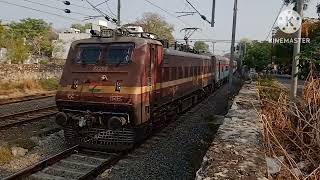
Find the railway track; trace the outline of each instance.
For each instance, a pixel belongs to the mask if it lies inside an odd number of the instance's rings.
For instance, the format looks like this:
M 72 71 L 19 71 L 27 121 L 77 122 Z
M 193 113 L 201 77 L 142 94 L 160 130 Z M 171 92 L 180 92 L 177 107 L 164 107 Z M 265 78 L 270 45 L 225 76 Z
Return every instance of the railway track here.
M 127 154 L 126 152 L 114 153 L 110 153 L 100 152 L 82 149 L 78 146 L 74 146 L 56 155 L 42 161 L 30 167 L 8 177 L 4 178 L 4 180 L 26 179 L 35 180 L 43 180 L 52 179 L 56 180 L 77 179 L 93 179 L 97 177 L 101 173 L 115 164 Z
M 94 179 L 104 172 L 106 170 L 118 163 L 121 159 L 125 159 L 129 153 L 134 152 L 137 148 L 141 147 L 143 149 L 148 148 L 148 143 L 145 148 L 140 146 L 147 141 L 142 142 L 137 144 L 134 148 L 127 151 L 116 153 L 112 153 L 95 151 L 83 149 L 78 145 L 72 147 L 62 152 L 40 162 L 18 172 L 8 177 L 5 177 L 4 180 L 26 179 L 31 180 L 59 180 L 80 179 L 78 180 Z M 182 122 L 178 122 L 175 120 L 178 124 L 172 125 L 171 122 L 158 127 L 147 139 L 161 132 L 165 128 L 171 124 L 172 128 L 173 128 Z M 161 138 L 166 135 L 159 134 L 157 138 Z M 188 111 L 192 107 L 186 109 L 182 114 Z
M 28 123 L 47 117 L 55 115 L 58 112 L 56 106 L 54 105 L 52 106 L 50 106 L 39 108 L 35 110 L 29 110 L 11 114 L 4 115 L 0 116 L 0 130 L 5 129 L 23 124 Z
M 5 105 L 15 103 L 17 103 L 29 101 L 42 99 L 47 98 L 53 97 L 55 96 L 55 92 L 51 92 L 53 93 L 41 94 L 39 94 L 27 96 L 14 98 L 6 99 L 7 100 L 2 100 L 0 101 L 0 105 Z

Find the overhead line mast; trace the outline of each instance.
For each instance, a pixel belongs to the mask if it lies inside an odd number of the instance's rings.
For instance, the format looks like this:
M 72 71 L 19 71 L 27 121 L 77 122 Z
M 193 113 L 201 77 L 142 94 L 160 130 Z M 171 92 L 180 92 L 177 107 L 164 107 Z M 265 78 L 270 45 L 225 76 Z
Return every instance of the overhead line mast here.
M 294 101 L 297 95 L 298 76 L 299 68 L 298 70 L 299 61 L 299 57 L 301 46 L 301 41 L 298 41 L 298 42 L 294 44 L 293 60 L 292 67 L 292 74 L 291 95 L 291 99 Z M 303 14 L 304 0 L 297 0 L 297 11 L 300 15 L 303 20 Z M 294 35 L 296 39 L 301 39 L 302 26 Z
M 228 91 L 229 95 L 231 95 L 233 90 L 232 86 L 233 84 L 233 74 L 234 64 L 233 62 L 235 58 L 235 40 L 236 32 L 237 16 L 238 0 L 234 0 L 233 19 L 232 35 L 231 46 L 231 54 L 230 61 L 229 76 L 229 80 Z
M 117 10 L 118 8 L 117 19 L 117 25 L 120 26 L 121 26 L 121 0 L 118 0 L 118 5 Z

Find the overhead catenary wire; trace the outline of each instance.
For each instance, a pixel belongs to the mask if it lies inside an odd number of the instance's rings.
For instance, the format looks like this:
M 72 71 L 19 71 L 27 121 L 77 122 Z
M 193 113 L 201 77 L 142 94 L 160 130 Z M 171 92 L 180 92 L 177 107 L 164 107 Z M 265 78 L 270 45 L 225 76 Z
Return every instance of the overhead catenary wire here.
M 278 13 L 271 27 L 269 32 L 268 33 L 266 38 L 265 41 L 267 41 L 270 36 L 270 34 L 271 34 L 276 23 L 278 18 L 282 11 L 284 6 L 285 6 L 285 3 L 283 3 L 280 8 Z
M 186 0 L 187 3 L 199 14 L 202 19 L 210 24 L 212 23 L 206 18 L 206 16 L 201 13 L 190 1 Z
M 176 15 L 163 8 L 158 5 L 154 3 L 149 0 L 143 0 L 145 1 L 155 7 L 156 7 L 166 13 L 172 17 L 175 17 L 173 18 L 177 19 L 185 25 L 189 26 L 189 27 L 193 26 L 183 20 L 179 18 L 176 17 Z
M 194 27 L 191 25 L 187 22 L 177 17 L 176 16 L 174 13 L 172 13 L 169 11 L 150 1 L 151 0 L 144 0 L 144 1 L 157 8 L 166 13 L 172 17 L 178 20 L 186 26 L 190 27 Z M 208 36 L 202 33 L 201 34 L 208 38 Z
M 42 6 L 48 7 L 54 9 L 58 10 L 65 11 L 65 9 L 59 8 L 45 4 L 29 0 L 22 0 L 24 1 L 35 4 Z M 77 12 L 71 11 L 70 13 L 76 14 L 84 16 L 91 16 L 89 15 Z
M 69 5 L 72 6 L 84 9 L 88 10 L 88 9 L 96 11 L 95 10 L 95 9 L 88 6 L 83 6 L 72 3 Z M 64 0 L 49 0 L 52 1 L 64 3 Z M 44 0 L 46 1 L 48 0 Z
M 105 1 L 97 5 L 93 5 L 92 3 L 93 7 L 91 5 L 87 6 L 78 5 L 73 3 L 70 3 L 70 6 L 74 6 L 75 7 L 84 9 L 89 10 L 91 10 L 97 12 L 97 9 L 96 7 L 106 2 L 111 1 L 109 0 L 105 0 Z M 86 15 L 87 19 L 86 17 L 85 20 L 94 19 L 102 16 L 99 16 Z M 64 3 L 66 1 L 62 0 L 49 0 L 52 1 Z M 107 14 L 103 12 L 103 16 L 105 17 L 106 15 Z M 98 13 L 101 15 L 100 11 L 102 12 L 99 8 L 99 12 Z M 79 0 L 82 2 L 86 2 L 87 1 Z M 113 18 L 115 17 L 107 16 Z
M 104 17 L 105 17 L 105 19 L 109 21 L 112 20 L 111 22 L 115 22 L 114 23 L 118 21 L 116 19 L 111 17 L 102 11 L 94 5 L 88 0 L 85 0 L 89 5 Z
M 0 3 L 2 3 L 14 6 L 19 7 L 26 9 L 29 9 L 30 10 L 39 12 L 51 15 L 59 17 L 64 19 L 68 19 L 69 21 L 71 20 L 81 22 L 81 20 L 74 18 L 66 16 L 65 16 L 58 14 L 42 10 L 26 6 L 17 4 L 3 0 L 0 0 Z
M 105 0 L 105 3 L 109 11 L 113 16 L 117 16 L 111 9 L 108 2 L 109 2 L 109 0 Z

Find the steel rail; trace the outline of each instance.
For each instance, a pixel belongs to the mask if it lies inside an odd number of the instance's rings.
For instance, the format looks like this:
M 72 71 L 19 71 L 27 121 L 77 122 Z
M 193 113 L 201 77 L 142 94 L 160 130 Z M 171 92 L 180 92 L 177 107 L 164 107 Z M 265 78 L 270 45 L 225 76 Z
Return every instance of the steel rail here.
M 3 179 L 6 180 L 24 179 L 35 174 L 38 172 L 40 172 L 46 168 L 49 168 L 55 164 L 79 152 L 81 152 L 81 148 L 78 144 L 58 154 L 44 160 L 32 166 L 22 170 L 21 171 L 14 174 Z M 90 179 L 94 179 L 106 170 L 115 164 L 128 154 L 128 152 L 121 152 L 110 156 L 110 158 L 105 160 L 102 164 L 98 165 L 93 169 L 86 173 L 77 179 L 83 180 Z M 87 157 L 90 158 L 90 156 Z
M 0 105 L 4 105 L 18 103 L 30 101 L 35 100 L 43 99 L 47 98 L 54 97 L 56 93 L 54 91 L 53 93 L 41 94 L 31 95 L 22 97 L 12 98 L 6 100 L 2 100 L 0 101 Z
M 55 115 L 58 112 L 55 105 L 51 106 L 49 106 L 41 108 L 34 110 L 23 111 L 23 112 L 9 114 L 0 116 L 0 129 L 4 129 L 19 125 L 26 123 L 28 123 L 47 117 Z
M 75 150 L 76 152 L 79 148 L 78 144 L 62 152 L 44 160 L 38 163 L 20 171 L 20 172 L 14 174 L 3 179 L 6 180 L 12 180 L 25 178 L 50 166 L 73 154 L 74 154 Z

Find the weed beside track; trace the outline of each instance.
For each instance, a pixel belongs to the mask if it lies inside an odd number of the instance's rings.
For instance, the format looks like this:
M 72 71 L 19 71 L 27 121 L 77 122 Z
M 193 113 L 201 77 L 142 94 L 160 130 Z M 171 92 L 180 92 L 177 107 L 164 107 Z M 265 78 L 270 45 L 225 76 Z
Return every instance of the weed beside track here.
M 259 80 L 258 90 L 262 101 L 262 112 L 261 116 L 264 126 L 264 143 L 267 156 L 280 163 L 281 171 L 277 173 L 269 174 L 269 178 L 280 179 L 320 179 L 320 129 L 320 94 L 319 90 L 320 86 L 320 79 L 311 73 L 306 83 L 303 95 L 294 102 L 290 100 L 288 90 L 280 85 L 275 80 L 267 79 Z

